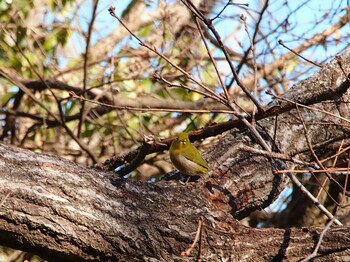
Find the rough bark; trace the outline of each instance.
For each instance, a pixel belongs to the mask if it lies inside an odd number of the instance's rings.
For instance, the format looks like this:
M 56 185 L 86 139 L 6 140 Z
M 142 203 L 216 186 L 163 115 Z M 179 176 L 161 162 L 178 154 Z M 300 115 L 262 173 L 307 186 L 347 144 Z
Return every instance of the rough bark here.
M 73 261 L 88 260 L 105 261 L 109 260 L 128 261 L 146 260 L 151 261 L 192 261 L 193 257 L 186 258 L 179 256 L 193 241 L 199 218 L 203 216 L 206 222 L 201 254 L 203 259 L 229 259 L 229 261 L 268 261 L 285 258 L 291 261 L 299 259 L 311 253 L 322 229 L 316 228 L 292 229 L 257 229 L 247 228 L 239 224 L 228 214 L 208 202 L 202 189 L 198 189 L 195 185 L 182 185 L 176 182 L 162 182 L 156 185 L 124 182 L 119 186 L 113 186 L 109 180 L 110 174 L 97 171 L 77 165 L 54 155 L 38 154 L 26 150 L 0 144 L 1 187 L 0 228 L 1 226 L 0 242 L 4 245 L 28 250 L 52 261 Z M 350 256 L 350 230 L 344 226 L 329 231 L 321 246 L 319 261 L 328 261 L 335 257 Z M 191 254 L 195 256 L 198 248 Z
M 147 184 L 120 180 L 110 184 L 111 174 L 77 165 L 54 155 L 36 153 L 0 143 L 0 243 L 7 246 L 28 250 L 50 260 L 67 261 L 92 260 L 101 261 L 115 260 L 122 261 L 192 261 L 198 251 L 198 243 L 190 258 L 179 255 L 193 242 L 199 219 L 203 216 L 205 223 L 200 255 L 204 261 L 222 260 L 235 261 L 278 261 L 282 260 L 295 261 L 311 253 L 317 242 L 322 228 L 286 229 L 255 229 L 245 227 L 235 220 L 248 216 L 251 212 L 269 206 L 288 181 L 283 175 L 276 175 L 273 170 L 286 168 L 289 163 L 255 154 L 244 148 L 260 148 L 247 130 L 234 130 L 222 138 L 205 153 L 210 167 L 209 175 L 185 185 L 175 181 L 162 181 L 156 184 Z M 349 84 L 338 63 L 334 61 L 312 77 L 299 83 L 285 96 L 348 118 Z M 295 106 L 286 102 L 273 102 L 269 107 L 268 114 L 279 111 L 276 139 L 281 153 L 301 152 L 297 157 L 306 161 L 311 159 L 307 146 L 300 118 L 296 116 Z M 332 121 L 334 125 L 309 126 L 308 135 L 314 144 L 347 136 L 348 128 L 342 125 L 346 120 L 322 113 L 300 108 L 304 121 Z M 347 260 L 350 255 L 350 229 L 344 226 L 330 229 L 323 240 L 316 261 Z M 261 134 L 272 144 L 275 126 L 274 116 L 258 122 Z M 344 52 L 342 66 L 345 71 L 350 69 L 350 54 Z

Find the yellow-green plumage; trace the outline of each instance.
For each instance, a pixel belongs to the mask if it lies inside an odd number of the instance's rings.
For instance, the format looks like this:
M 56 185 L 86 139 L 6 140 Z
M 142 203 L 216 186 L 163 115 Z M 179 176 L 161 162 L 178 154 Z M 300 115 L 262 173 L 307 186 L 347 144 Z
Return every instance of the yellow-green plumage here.
M 172 143 L 170 149 L 170 156 L 171 160 L 176 168 L 182 173 L 187 175 L 192 176 L 204 173 L 206 173 L 208 169 L 208 165 L 206 161 L 202 157 L 200 153 L 197 149 L 190 141 L 187 133 L 180 133 L 176 139 Z

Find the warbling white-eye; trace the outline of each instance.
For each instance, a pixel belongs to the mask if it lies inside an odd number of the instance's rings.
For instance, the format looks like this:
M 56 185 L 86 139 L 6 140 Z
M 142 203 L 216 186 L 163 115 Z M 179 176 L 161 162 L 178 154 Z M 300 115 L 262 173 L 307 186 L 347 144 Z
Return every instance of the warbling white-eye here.
M 187 133 L 180 133 L 173 141 L 170 147 L 169 154 L 170 152 L 170 158 L 175 167 L 182 173 L 186 175 L 191 176 L 206 173 L 208 169 L 208 165 L 201 155 L 197 148 L 190 142 L 189 137 Z

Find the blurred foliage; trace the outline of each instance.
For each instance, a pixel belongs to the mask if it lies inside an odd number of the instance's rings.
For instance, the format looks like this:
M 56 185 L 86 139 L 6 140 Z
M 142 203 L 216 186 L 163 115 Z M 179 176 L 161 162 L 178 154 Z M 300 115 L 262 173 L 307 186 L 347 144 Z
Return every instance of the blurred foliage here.
M 85 2 L 78 4 L 73 1 L 14 1 L 8 4 L 2 3 L 0 7 L 0 20 L 3 24 L 0 34 L 0 66 L 7 69 L 5 72 L 16 77 L 20 82 L 50 80 L 59 81 L 82 90 L 84 79 L 84 70 L 85 48 L 89 24 L 91 20 L 91 2 Z M 45 151 L 52 151 L 80 163 L 91 165 L 92 160 L 68 133 L 67 128 L 77 135 L 80 118 L 76 116 L 82 112 L 82 102 L 78 99 L 70 99 L 66 88 L 52 88 L 45 84 L 30 87 L 30 90 L 37 100 L 19 91 L 20 87 L 9 76 L 3 83 L 4 94 L 1 98 L 3 129 L 2 140 L 40 152 Z M 149 98 L 158 99 L 161 106 L 163 98 L 175 101 L 199 101 L 203 96 L 178 87 L 170 87 L 154 80 L 152 76 L 155 72 L 178 85 L 196 86 L 163 59 L 145 52 L 141 49 L 130 47 L 126 42 L 131 36 L 125 35 L 116 46 L 113 52 L 114 59 L 109 55 L 113 48 L 106 48 L 106 55 L 87 61 L 86 84 L 89 93 L 82 94 L 89 99 L 114 104 L 124 100 L 147 104 Z M 143 112 L 124 110 L 108 110 L 102 113 L 95 111 L 97 105 L 87 102 L 84 109 L 84 121 L 78 138 L 96 157 L 97 161 L 102 161 L 108 157 L 125 152 L 140 145 L 145 134 L 153 133 L 157 139 L 171 136 L 184 129 L 190 130 L 202 127 L 211 121 L 209 115 L 188 114 L 163 112 Z M 159 49 L 174 62 L 190 73 L 194 70 L 204 83 L 215 88 L 216 78 L 213 66 L 206 60 L 198 60 L 197 56 L 204 57 L 206 52 L 205 48 L 197 49 L 201 45 L 198 33 L 194 39 L 186 34 L 174 44 L 168 44 L 173 38 L 172 26 L 167 16 L 158 22 L 142 25 L 136 31 L 144 41 L 153 41 Z M 99 39 L 111 37 L 113 30 L 120 30 L 117 22 L 113 20 L 114 25 L 106 35 L 100 36 L 97 21 L 91 38 L 91 46 L 88 57 L 93 57 Z M 12 111 L 28 113 L 28 117 L 16 117 L 16 131 L 6 129 L 6 112 Z M 142 2 L 132 1 L 124 9 L 122 17 L 127 18 L 135 8 L 150 8 L 149 3 L 143 6 Z M 158 171 L 160 175 L 171 169 L 166 155 L 161 155 L 153 161 L 163 161 L 167 168 Z M 100 20 L 109 14 L 105 6 L 99 11 L 104 13 Z M 218 120 L 225 121 L 229 117 L 224 115 Z M 154 35 L 161 36 L 155 40 Z M 55 120 L 51 114 L 57 116 Z
M 11 249 L 6 247 L 0 246 L 0 261 L 3 262 L 7 261 L 10 262 L 20 262 L 24 261 L 31 262 L 41 262 L 46 261 L 37 256 L 23 251 Z
M 114 19 L 108 13 L 109 1 L 99 1 L 96 18 L 90 38 L 88 32 L 94 1 L 49 0 L 15 1 L 8 0 L 0 2 L 0 67 L 4 69 L 1 80 L 1 125 L 3 129 L 0 140 L 38 151 L 52 151 L 83 164 L 90 165 L 95 161 L 100 162 L 115 154 L 120 154 L 140 145 L 145 134 L 153 134 L 157 139 L 171 136 L 180 131 L 197 129 L 214 122 L 222 122 L 231 119 L 231 115 L 215 113 L 196 114 L 167 112 L 164 108 L 183 102 L 193 103 L 193 108 L 202 109 L 203 105 L 213 108 L 219 107 L 218 103 L 195 92 L 185 90 L 184 85 L 196 90 L 200 87 L 173 66 L 177 65 L 216 93 L 223 93 L 214 67 L 196 26 L 188 12 L 180 2 L 150 1 L 131 1 L 118 4 L 115 10 L 129 27 L 142 41 L 155 48 L 172 61 L 173 65 L 143 47 Z M 314 3 L 294 5 L 275 0 L 268 7 L 268 11 L 263 14 L 259 29 L 255 27 L 263 6 L 258 1 L 247 8 L 243 5 L 229 5 L 213 23 L 220 31 L 227 47 L 232 53 L 232 60 L 237 63 L 240 75 L 253 91 L 252 81 L 253 67 L 251 53 L 246 53 L 250 43 L 238 17 L 240 13 L 245 13 L 249 29 L 254 42 L 258 67 L 262 72 L 288 51 L 276 48 L 278 38 L 289 36 L 291 32 L 302 37 L 284 41 L 287 45 L 302 44 L 305 35 L 320 33 L 319 22 L 324 20 L 324 10 L 311 7 Z M 311 73 L 313 67 L 294 55 L 290 59 L 271 68 L 269 76 L 260 75 L 257 95 L 259 100 L 266 101 L 265 91 L 271 89 L 277 93 L 283 92 L 288 86 L 306 73 Z M 212 55 L 216 59 L 217 68 L 232 97 L 241 107 L 248 111 L 252 110 L 252 104 L 232 80 L 232 75 L 219 45 L 208 36 L 206 40 Z M 88 101 L 82 109 L 82 100 L 69 98 L 70 89 L 59 84 L 64 83 L 86 98 L 98 102 L 127 106 L 124 110 L 107 109 Z M 291 18 L 293 14 L 297 16 L 309 8 L 314 11 L 314 21 L 305 19 L 305 32 L 294 32 L 300 22 Z M 339 42 L 332 43 L 331 38 L 309 47 L 308 53 L 317 52 L 327 43 L 326 51 L 332 47 L 334 52 L 339 52 L 345 47 Z M 205 4 L 200 9 L 210 17 L 215 17 L 224 6 L 219 0 L 215 5 Z M 339 5 L 332 5 L 333 13 L 340 17 L 345 11 L 343 3 L 339 1 Z M 9 127 L 9 112 L 22 114 L 16 117 L 15 129 Z M 269 16 L 282 8 L 286 13 L 272 21 Z M 159 111 L 146 112 L 128 109 L 135 108 L 159 108 Z M 32 94 L 22 93 L 20 83 L 26 85 Z M 89 36 L 90 42 L 89 55 L 85 55 L 86 42 Z M 154 74 L 162 77 L 172 85 L 153 78 Z M 53 81 L 59 85 L 53 88 L 43 80 Z M 162 159 L 167 162 L 167 155 L 161 155 L 153 160 Z M 175 7 L 187 12 L 172 13 Z M 77 144 L 78 139 L 88 149 L 83 149 Z M 336 39 L 344 33 L 338 28 Z M 27 85 L 36 80 L 42 83 Z M 331 22 L 337 22 L 334 14 Z M 72 137 L 68 129 L 76 136 Z M 85 71 L 83 62 L 87 63 Z M 86 89 L 83 93 L 84 81 Z M 203 33 L 207 30 L 202 26 Z
M 183 85 L 196 90 L 199 86 L 162 58 L 139 45 L 121 25 L 108 14 L 109 1 L 99 1 L 96 17 L 91 35 L 89 54 L 85 55 L 86 42 L 88 38 L 88 28 L 91 21 L 93 1 L 50 0 L 14 1 L 7 0 L 0 3 L 0 67 L 5 69 L 1 79 L 2 134 L 1 140 L 38 151 L 52 151 L 83 164 L 92 165 L 91 153 L 99 162 L 113 155 L 125 152 L 140 145 L 144 135 L 152 133 L 157 139 L 171 136 L 180 131 L 197 129 L 214 122 L 226 121 L 232 117 L 226 114 L 171 113 L 160 109 L 181 101 L 216 108 L 219 104 L 200 94 L 186 90 Z M 193 77 L 217 93 L 222 93 L 217 74 L 196 26 L 190 16 L 186 17 L 188 10 L 179 2 L 129 1 L 117 5 L 115 10 L 140 39 L 163 54 Z M 278 38 L 296 27 L 289 16 L 308 5 L 292 6 L 276 0 L 267 7 L 274 11 L 278 6 L 289 12 L 272 22 L 267 11 L 264 15 L 255 41 L 256 59 L 260 66 L 273 62 L 284 53 L 274 47 Z M 248 17 L 249 26 L 253 32 L 258 13 L 253 10 L 262 10 L 259 2 L 248 8 L 238 5 L 233 12 L 230 5 L 223 13 L 224 19 L 214 19 L 214 25 L 220 28 L 228 48 L 234 50 L 233 61 L 244 62 L 245 53 L 249 45 L 248 36 L 244 32 L 238 14 L 244 12 Z M 295 56 L 286 62 L 284 67 L 276 66 L 268 77 L 259 79 L 258 99 L 266 100 L 265 91 L 271 89 L 278 93 L 297 77 L 302 77 L 302 72 L 310 72 L 310 66 Z M 232 76 L 218 44 L 208 38 L 207 42 L 211 53 L 216 60 L 217 67 L 234 100 L 249 112 L 252 108 L 251 103 L 232 80 Z M 25 85 L 31 82 L 48 80 L 66 84 L 73 88 L 80 88 L 79 94 L 91 100 L 105 103 L 128 106 L 125 110 L 105 109 L 99 111 L 99 105 L 89 102 L 85 103 L 81 119 L 82 100 L 70 98 L 68 86 L 52 87 L 45 83 L 28 86 L 32 96 L 20 91 L 21 87 L 14 79 Z M 214 18 L 224 5 L 218 1 L 216 5 L 203 5 L 201 11 Z M 246 82 L 252 78 L 252 63 L 248 61 L 238 70 Z M 6 127 L 8 116 L 8 112 L 22 112 L 22 117 L 16 117 L 15 130 Z M 127 110 L 131 107 L 160 108 L 157 112 Z M 313 9 L 315 20 L 324 18 L 324 11 Z M 342 4 L 334 5 L 334 13 L 343 14 Z M 153 79 L 154 74 L 161 76 L 172 85 Z M 308 34 L 319 25 L 310 23 L 312 27 L 304 27 Z M 77 139 L 90 150 L 91 155 L 77 144 Z M 181 8 L 186 12 L 173 13 L 174 7 Z M 336 42 L 337 50 L 342 50 L 343 46 Z M 284 30 L 274 30 L 282 23 Z M 167 157 L 162 155 L 154 159 L 164 158 L 167 162 Z M 83 63 L 87 57 L 86 72 Z M 83 92 L 84 80 L 87 91 Z M 69 135 L 68 128 L 76 137 Z M 81 120 L 81 129 L 78 133 Z

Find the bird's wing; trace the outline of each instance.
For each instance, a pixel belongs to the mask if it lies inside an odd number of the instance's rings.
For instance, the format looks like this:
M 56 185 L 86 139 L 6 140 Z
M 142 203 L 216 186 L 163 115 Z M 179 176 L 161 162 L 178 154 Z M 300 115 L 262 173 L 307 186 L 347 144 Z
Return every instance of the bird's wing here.
M 199 149 L 193 148 L 196 150 L 188 150 L 183 152 L 183 156 L 187 159 L 193 162 L 195 162 L 205 168 L 208 168 L 208 164 L 207 163 L 203 158 L 198 150 Z M 193 161 L 193 159 L 196 159 L 196 161 Z

